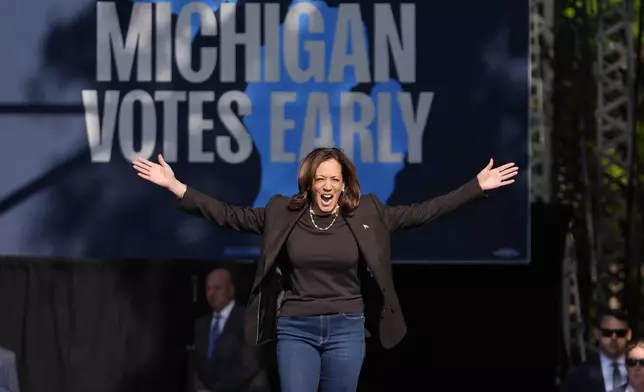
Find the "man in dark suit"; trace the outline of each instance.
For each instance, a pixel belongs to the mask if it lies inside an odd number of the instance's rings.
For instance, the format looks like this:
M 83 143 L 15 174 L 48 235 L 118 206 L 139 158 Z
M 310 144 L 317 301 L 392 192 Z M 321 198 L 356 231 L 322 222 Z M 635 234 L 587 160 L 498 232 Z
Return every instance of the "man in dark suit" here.
M 625 314 L 618 311 L 609 310 L 602 313 L 598 320 L 598 326 L 595 330 L 595 335 L 599 345 L 599 353 L 593 355 L 585 362 L 571 368 L 568 372 L 562 386 L 562 392 L 609 392 L 624 384 L 627 378 L 625 359 L 625 352 L 627 343 L 631 338 L 631 331 Z
M 195 389 L 199 392 L 265 392 L 269 390 L 266 372 L 262 365 L 256 348 L 249 346 L 244 339 L 244 308 L 234 301 L 235 290 L 229 271 L 222 269 L 216 269 L 208 274 L 206 281 L 206 298 L 213 312 L 197 320 L 195 326 L 194 377 Z

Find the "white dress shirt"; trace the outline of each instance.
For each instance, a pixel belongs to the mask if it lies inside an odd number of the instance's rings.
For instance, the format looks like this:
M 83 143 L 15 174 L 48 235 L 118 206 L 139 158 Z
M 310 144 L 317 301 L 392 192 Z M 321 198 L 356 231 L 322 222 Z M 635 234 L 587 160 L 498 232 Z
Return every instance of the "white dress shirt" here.
M 627 381 L 627 372 L 625 362 L 625 357 L 623 356 L 616 360 L 615 361 L 609 358 L 600 352 L 600 361 L 603 378 L 604 379 L 605 391 L 611 391 L 624 385 Z M 617 362 L 619 364 L 618 368 L 621 376 L 621 381 L 620 385 L 613 385 L 613 362 Z
M 235 304 L 235 300 L 233 300 L 224 308 L 223 308 L 221 312 L 217 313 L 218 312 L 213 312 L 213 313 L 210 325 L 212 331 L 212 329 L 216 321 L 216 316 L 218 315 L 220 316 L 219 325 L 219 329 L 220 335 L 223 330 L 226 322 L 228 319 L 233 308 Z

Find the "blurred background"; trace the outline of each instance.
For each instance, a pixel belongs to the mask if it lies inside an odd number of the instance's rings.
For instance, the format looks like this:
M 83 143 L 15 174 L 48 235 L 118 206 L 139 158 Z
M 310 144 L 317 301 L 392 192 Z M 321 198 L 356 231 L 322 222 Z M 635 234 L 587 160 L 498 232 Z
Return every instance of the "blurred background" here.
M 613 390 L 616 382 L 602 375 L 601 354 L 610 347 L 621 359 L 626 338 L 619 331 L 629 328 L 635 338 L 644 332 L 642 241 L 642 146 L 642 9 L 640 0 L 502 0 L 450 2 L 411 2 L 413 9 L 392 0 L 383 12 L 369 2 L 359 2 L 369 70 L 382 59 L 389 61 L 389 81 L 365 81 L 348 66 L 340 82 L 294 82 L 283 64 L 277 64 L 280 81 L 266 81 L 264 73 L 285 54 L 269 51 L 270 37 L 288 34 L 283 24 L 291 2 L 258 2 L 203 1 L 222 31 L 216 36 L 201 35 L 199 18 L 192 18 L 191 46 L 221 48 L 220 63 L 235 58 L 236 77 L 224 81 L 218 63 L 213 74 L 197 82 L 189 80 L 174 61 L 163 69 L 163 49 L 175 49 L 176 24 L 185 1 L 166 3 L 122 1 L 102 2 L 105 12 L 93 0 L 44 0 L 0 3 L 0 86 L 0 391 L 201 391 L 199 380 L 200 321 L 213 311 L 207 294 L 213 268 L 229 270 L 237 304 L 245 304 L 255 270 L 260 238 L 227 231 L 178 211 L 172 195 L 137 178 L 130 163 L 133 156 L 153 157 L 163 152 L 180 180 L 230 204 L 259 206 L 273 193 L 295 194 L 298 158 L 312 147 L 307 144 L 308 96 L 323 92 L 330 102 L 329 125 L 313 126 L 317 143 L 346 147 L 356 163 L 364 191 L 392 205 L 422 201 L 454 189 L 474 177 L 492 156 L 497 164 L 513 161 L 523 170 L 516 183 L 423 228 L 392 236 L 393 275 L 409 331 L 402 344 L 388 351 L 369 339 L 359 390 L 499 390 L 554 391 Z M 235 139 L 227 156 L 220 142 L 232 133 L 214 102 L 236 90 L 250 100 L 253 113 L 237 116 L 253 142 L 243 160 L 231 162 L 230 155 L 245 148 Z M 325 32 L 315 35 L 300 25 L 302 68 L 316 61 L 305 54 L 304 40 L 322 40 L 330 68 L 341 1 L 312 1 L 323 17 Z M 340 97 L 348 92 L 364 94 L 374 106 L 367 131 L 346 137 L 347 123 Z M 284 111 L 295 127 L 277 138 L 271 121 L 278 111 L 270 99 L 274 92 L 294 92 L 295 100 Z M 240 31 L 259 31 L 256 45 L 224 45 L 226 24 Z M 200 147 L 215 157 L 199 163 L 189 145 L 205 119 L 213 122 Z M 223 391 L 278 391 L 270 358 L 261 366 L 270 382 L 263 387 L 219 387 Z M 399 97 L 407 92 L 423 136 L 414 136 Z M 160 98 L 159 91 L 186 92 L 174 113 Z M 194 92 L 215 94 L 201 109 L 186 100 Z M 263 80 L 249 80 L 245 66 L 259 63 Z M 287 163 L 275 158 L 275 144 L 295 157 Z M 121 46 L 121 56 L 104 57 L 109 44 Z M 579 366 L 587 370 L 588 379 L 568 377 Z M 425 124 L 419 109 L 431 95 Z M 98 68 L 111 70 L 112 80 L 100 79 Z M 152 64 L 148 80 L 141 72 L 148 57 Z M 395 26 L 393 34 L 382 23 L 390 14 Z M 193 68 L 204 57 L 193 48 Z M 390 96 L 389 105 L 377 106 L 381 96 Z M 369 118 L 365 104 L 354 111 Z M 157 78 L 167 68 L 172 79 Z M 119 78 L 120 67 L 132 73 Z M 345 53 L 356 52 L 354 40 Z M 260 20 L 262 29 L 248 28 Z

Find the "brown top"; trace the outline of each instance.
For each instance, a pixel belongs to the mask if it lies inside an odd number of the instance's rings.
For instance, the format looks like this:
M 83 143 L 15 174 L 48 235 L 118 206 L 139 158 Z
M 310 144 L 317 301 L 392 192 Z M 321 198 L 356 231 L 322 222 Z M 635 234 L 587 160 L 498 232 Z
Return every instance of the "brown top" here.
M 356 312 L 363 310 L 360 281 L 357 274 L 360 254 L 356 241 L 344 218 L 340 216 L 333 222 L 335 215 L 313 216 L 317 229 L 313 223 L 307 210 L 300 218 L 286 242 L 286 248 L 290 262 L 284 267 L 286 290 L 279 316 L 296 316 Z M 319 230 L 327 226 L 329 230 Z

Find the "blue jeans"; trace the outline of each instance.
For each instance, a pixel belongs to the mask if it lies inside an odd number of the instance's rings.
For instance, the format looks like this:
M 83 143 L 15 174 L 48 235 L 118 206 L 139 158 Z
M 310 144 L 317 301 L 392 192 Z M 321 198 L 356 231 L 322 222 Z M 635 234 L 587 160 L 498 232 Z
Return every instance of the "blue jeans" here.
M 359 378 L 365 354 L 364 318 L 363 313 L 342 313 L 332 315 L 285 317 L 279 317 L 277 324 L 277 344 L 278 368 L 282 392 L 356 392 Z

